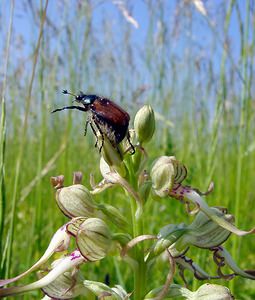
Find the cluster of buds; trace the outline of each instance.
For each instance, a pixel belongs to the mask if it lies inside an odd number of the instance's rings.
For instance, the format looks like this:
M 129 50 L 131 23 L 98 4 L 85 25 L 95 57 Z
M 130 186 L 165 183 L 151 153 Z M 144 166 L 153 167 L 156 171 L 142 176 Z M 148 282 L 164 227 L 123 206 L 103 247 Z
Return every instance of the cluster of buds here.
M 204 192 L 199 191 L 198 189 L 183 185 L 183 181 L 187 176 L 187 171 L 186 167 L 173 156 L 160 156 L 154 163 L 151 172 L 151 176 L 153 192 L 155 196 L 160 198 L 169 197 L 179 200 L 184 203 L 187 207 L 188 213 L 195 214 L 201 211 L 206 215 L 213 221 L 223 228 L 227 230 L 240 236 L 255 233 L 255 228 L 248 231 L 241 230 L 235 227 L 233 223 L 219 215 L 215 209 L 211 208 L 202 197 L 207 195 L 213 191 L 213 183 L 210 184 L 208 191 Z M 190 209 L 191 204 L 195 206 L 193 210 Z
M 69 248 L 71 239 L 74 237 L 76 249 L 68 255 L 65 255 L 51 264 L 51 268 L 45 271 L 41 270 L 39 274 L 40 279 L 29 285 L 0 289 L 0 297 L 23 293 L 35 289 L 41 288 L 45 294 L 52 298 L 67 299 L 86 293 L 87 289 L 84 285 L 79 269 L 80 264 L 90 263 L 98 261 L 104 258 L 110 250 L 113 242 L 112 234 L 108 226 L 102 217 L 107 218 L 100 210 L 99 206 L 94 201 L 89 191 L 81 183 L 82 176 L 80 172 L 74 173 L 73 185 L 66 187 L 63 186 L 64 180 L 64 176 L 53 177 L 51 181 L 56 190 L 56 202 L 63 213 L 71 219 L 54 234 L 50 243 L 43 256 L 27 271 L 14 278 L 4 280 L 0 280 L 0 287 L 18 280 L 32 272 L 44 266 L 47 261 L 57 252 L 61 252 L 65 253 Z M 117 213 L 116 217 L 118 222 L 119 215 Z
M 14 295 L 41 288 L 45 295 L 44 299 L 67 299 L 74 298 L 80 295 L 85 296 L 92 292 L 101 299 L 126 300 L 133 296 L 136 300 L 147 299 L 168 299 L 181 296 L 185 299 L 233 299 L 229 290 L 225 287 L 213 284 L 204 284 L 198 290 L 193 292 L 181 286 L 171 283 L 177 266 L 185 283 L 184 270 L 189 270 L 197 279 L 208 280 L 221 278 L 230 279 L 237 275 L 255 280 L 255 271 L 245 271 L 240 269 L 227 251 L 222 245 L 233 233 L 240 236 L 254 233 L 255 230 L 245 231 L 238 229 L 234 224 L 234 216 L 230 214 L 223 208 L 208 206 L 203 197 L 213 191 L 213 183 L 209 187 L 207 192 L 203 193 L 197 189 L 182 184 L 188 174 L 186 167 L 173 156 L 162 156 L 156 159 L 152 165 L 148 166 L 148 156 L 144 146 L 151 140 L 155 130 L 155 117 L 152 107 L 147 104 L 137 112 L 134 122 L 134 130 L 130 130 L 129 134 L 136 151 L 134 155 L 130 157 L 129 148 L 125 148 L 124 142 L 116 149 L 105 137 L 100 162 L 100 169 L 103 179 L 97 185 L 91 175 L 91 191 L 82 184 L 82 175 L 79 171 L 74 173 L 73 184 L 69 186 L 64 186 L 64 176 L 51 177 L 51 183 L 56 192 L 56 201 L 60 210 L 69 220 L 54 235 L 48 247 L 42 257 L 29 269 L 20 275 L 10 279 L 0 280 L 1 287 L 21 279 L 32 272 L 40 269 L 37 281 L 28 285 L 0 288 L 0 297 Z M 103 283 L 84 279 L 79 268 L 83 264 L 93 263 L 104 259 L 107 255 L 120 255 L 131 267 L 135 273 L 134 292 L 128 293 L 117 283 L 113 288 Z M 149 198 L 153 199 L 174 198 L 185 204 L 189 213 L 195 216 L 191 224 L 168 224 L 162 228 L 157 235 L 145 234 L 142 220 L 146 218 L 145 207 Z M 146 288 L 145 279 L 150 265 L 155 259 L 166 255 L 170 264 L 169 271 L 165 284 L 153 289 L 149 292 Z M 102 193 L 107 189 L 117 185 L 121 186 L 129 198 L 132 223 L 127 219 L 125 205 L 121 209 L 108 204 L 96 202 L 94 195 Z M 217 274 L 209 274 L 185 255 L 191 246 L 210 250 L 217 268 Z M 62 257 L 54 261 L 50 268 L 44 269 L 45 265 L 56 252 L 63 253 Z M 234 272 L 230 274 L 224 274 L 223 269 L 225 265 Z M 145 249 L 142 244 L 145 240 L 150 241 L 151 245 Z

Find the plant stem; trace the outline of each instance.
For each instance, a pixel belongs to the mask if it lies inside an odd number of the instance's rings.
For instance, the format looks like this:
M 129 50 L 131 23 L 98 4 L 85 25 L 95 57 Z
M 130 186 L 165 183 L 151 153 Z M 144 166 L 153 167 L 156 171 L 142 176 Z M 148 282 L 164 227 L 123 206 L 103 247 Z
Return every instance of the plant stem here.
M 137 266 L 135 270 L 134 277 L 134 299 L 138 300 L 143 299 L 143 295 L 145 294 L 146 270 L 146 264 L 144 260 L 144 248 L 142 244 L 139 244 L 141 245 L 135 247 L 135 255 L 137 263 Z M 143 226 L 142 219 L 140 216 L 137 220 L 136 215 L 136 207 L 137 207 L 135 199 L 131 198 L 131 211 L 132 215 L 133 231 L 133 237 L 135 237 L 143 234 Z
M 144 260 L 144 248 L 142 243 L 138 244 L 140 245 L 135 246 L 135 257 L 137 262 L 137 266 L 134 271 L 134 299 L 137 300 L 143 299 L 145 293 L 146 273 L 146 264 Z M 139 208 L 140 209 L 142 208 L 138 206 L 137 200 L 130 196 L 131 213 L 132 217 L 133 238 L 138 236 L 143 235 L 143 225 L 142 212 L 137 213 Z M 134 173 L 132 164 L 130 159 L 129 164 L 130 180 L 130 184 L 133 189 L 137 191 L 137 181 L 136 183 L 137 177 Z

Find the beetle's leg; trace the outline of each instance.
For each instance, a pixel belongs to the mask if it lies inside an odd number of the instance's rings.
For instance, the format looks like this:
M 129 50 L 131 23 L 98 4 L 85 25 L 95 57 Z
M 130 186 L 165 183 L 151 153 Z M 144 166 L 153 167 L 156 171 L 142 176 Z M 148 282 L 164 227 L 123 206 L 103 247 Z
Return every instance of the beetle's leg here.
M 102 148 L 104 144 L 104 135 L 100 127 L 96 121 L 97 120 L 93 119 L 94 121 L 95 126 L 96 126 L 102 137 L 102 140 L 101 145 L 99 149 L 99 153 L 101 153 Z M 98 138 L 97 141 L 98 143 Z
M 87 132 L 88 123 L 90 122 L 89 118 L 87 118 L 85 125 L 84 132 L 84 136 L 86 136 Z
M 66 107 L 59 108 L 52 111 L 51 113 L 53 113 L 64 110 L 71 109 L 69 110 L 76 109 L 81 111 L 85 111 L 83 112 L 88 111 L 84 108 L 79 106 L 64 106 Z
M 131 145 L 131 150 L 132 150 L 131 154 L 132 156 L 135 152 L 135 149 L 132 143 L 131 144 L 130 135 L 128 131 L 127 135 L 127 139 L 129 143 L 130 147 Z
M 96 138 L 95 148 L 96 147 L 97 147 L 98 142 L 98 138 L 97 133 L 95 129 L 91 120 L 90 119 L 89 123 L 92 130 Z

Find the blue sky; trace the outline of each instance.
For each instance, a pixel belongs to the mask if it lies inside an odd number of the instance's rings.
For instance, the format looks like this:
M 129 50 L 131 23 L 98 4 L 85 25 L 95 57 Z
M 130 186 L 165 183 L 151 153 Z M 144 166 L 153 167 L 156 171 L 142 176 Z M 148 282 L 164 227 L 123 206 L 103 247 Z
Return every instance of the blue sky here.
M 173 28 L 180 20 L 180 27 L 177 36 L 172 37 L 168 32 L 166 47 L 171 55 L 176 55 L 176 59 L 180 61 L 190 52 L 188 55 L 194 56 L 199 55 L 203 58 L 209 59 L 213 62 L 214 72 L 219 72 L 220 64 L 223 48 L 223 28 L 224 12 L 222 12 L 222 2 L 226 8 L 231 0 L 224 0 L 204 1 L 210 20 L 215 26 L 218 38 L 215 39 L 215 34 L 212 30 L 203 16 L 197 10 L 194 5 L 190 5 L 190 11 L 192 14 L 192 23 L 190 28 L 188 19 L 185 14 L 188 10 L 180 9 L 177 16 L 177 4 L 183 3 L 181 1 L 169 0 L 162 0 L 164 9 L 161 13 L 155 5 L 160 2 L 152 0 L 153 8 L 149 12 L 143 0 L 128 1 L 131 5 L 133 18 L 138 22 L 140 28 L 136 28 L 131 24 L 127 22 L 115 4 L 111 0 L 101 1 L 101 3 L 93 12 L 93 30 L 98 39 L 106 39 L 103 23 L 109 23 L 117 46 L 121 49 L 124 35 L 126 28 L 130 29 L 131 38 L 133 42 L 132 46 L 136 56 L 136 62 L 139 68 L 144 68 L 139 59 L 140 52 L 144 50 L 148 29 L 150 25 L 150 14 L 154 14 L 155 19 L 163 18 L 169 32 L 173 32 Z M 30 57 L 38 35 L 38 28 L 39 18 L 36 13 L 32 13 L 29 7 L 25 8 L 22 1 L 15 1 L 14 19 L 13 28 L 13 40 L 11 50 L 11 61 L 14 66 L 16 59 Z M 47 40 L 51 45 L 52 52 L 55 48 L 60 48 L 63 41 L 61 30 L 66 24 L 70 23 L 78 41 L 77 47 L 79 48 L 79 34 L 84 32 L 83 23 L 79 23 L 74 7 L 79 2 L 75 0 L 63 1 L 49 0 L 49 6 L 47 12 L 49 19 L 60 32 L 55 40 L 53 32 L 50 40 Z M 240 38 L 239 25 L 235 8 L 230 21 L 229 31 L 230 43 L 230 52 L 237 66 L 240 55 Z M 6 41 L 6 34 L 8 27 L 10 12 L 10 0 L 1 0 L 1 29 L 0 29 L 1 41 Z M 245 9 L 246 1 L 238 0 L 237 3 L 240 8 L 241 18 L 243 21 L 245 17 Z M 87 47 L 99 47 L 99 51 L 104 52 L 102 45 L 94 44 Z M 107 39 L 105 46 L 110 49 L 112 41 Z M 148 75 L 144 71 L 144 82 L 149 82 Z M 40 1 L 32 1 L 38 9 Z M 184 79 L 185 77 L 185 66 L 181 65 Z M 153 29 L 156 33 L 158 24 L 155 22 Z M 1 43 L 0 48 L 3 51 L 5 44 Z M 92 0 L 91 3 L 95 4 L 99 1 Z M 22 47 L 18 46 L 22 43 Z
M 15 1 L 14 24 L 14 29 L 15 35 L 23 35 L 25 42 L 25 51 L 29 51 L 29 48 L 34 40 L 37 36 L 37 28 L 31 25 L 34 21 L 31 11 L 25 11 L 22 2 L 24 1 Z M 137 29 L 133 28 L 133 38 L 137 43 L 141 43 L 144 41 L 148 27 L 149 19 L 149 15 L 146 6 L 142 0 L 137 0 L 135 1 L 131 1 L 133 10 L 132 15 L 139 24 L 139 28 Z M 123 17 L 117 7 L 110 0 L 102 2 L 104 3 L 95 10 L 94 17 L 94 24 L 100 24 L 103 18 L 108 18 L 115 23 L 116 34 L 120 34 L 118 31 L 118 23 Z M 203 17 L 194 7 L 194 15 L 197 26 L 194 27 L 195 34 L 198 40 L 205 42 L 211 38 L 211 30 L 207 25 Z M 64 1 L 55 1 L 49 0 L 48 16 L 57 26 L 63 24 L 64 21 L 60 19 L 59 9 L 61 8 L 60 3 L 64 3 Z M 5 36 L 8 24 L 10 9 L 10 0 L 2 0 L 1 11 L 3 25 L 1 35 Z M 238 45 L 240 41 L 239 40 L 237 16 L 234 11 L 230 24 L 229 33 L 234 44 Z M 173 0 L 165 1 L 165 15 L 169 20 L 169 25 L 173 20 L 177 1 Z M 215 9 L 223 1 L 216 0 L 214 1 L 205 1 L 205 6 L 208 10 L 212 8 Z M 245 4 L 246 1 L 241 0 L 237 1 L 244 18 Z M 74 6 L 78 1 L 71 0 L 66 2 L 69 3 L 69 13 L 71 17 L 73 13 L 71 8 L 73 2 Z M 219 28 L 216 23 L 215 30 L 221 33 L 223 28 Z M 35 1 L 35 3 L 39 3 L 41 1 Z M 233 47 L 234 51 L 238 47 Z

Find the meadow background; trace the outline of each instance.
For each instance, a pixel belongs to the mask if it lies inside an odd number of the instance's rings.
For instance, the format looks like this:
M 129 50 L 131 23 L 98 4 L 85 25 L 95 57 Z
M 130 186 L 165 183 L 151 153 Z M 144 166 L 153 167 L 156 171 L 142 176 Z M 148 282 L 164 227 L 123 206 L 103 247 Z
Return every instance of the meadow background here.
M 206 189 L 212 180 L 215 184 L 215 190 L 207 199 L 209 204 L 228 207 L 230 213 L 235 215 L 236 225 L 246 230 L 255 225 L 254 212 L 255 188 L 255 92 L 254 88 L 255 38 L 255 4 L 253 0 L 212 0 L 204 1 L 180 0 L 80 1 L 70 0 L 42 1 L 19 0 L 0 0 L 0 87 L 1 105 L 0 136 L 0 248 L 1 278 L 16 275 L 25 270 L 37 260 L 46 248 L 52 234 L 67 220 L 58 209 L 54 199 L 54 192 L 50 185 L 50 177 L 64 173 L 66 185 L 71 184 L 73 171 L 80 170 L 84 173 L 84 184 L 89 187 L 89 175 L 92 171 L 99 181 L 98 152 L 94 147 L 94 138 L 90 131 L 85 139 L 83 133 L 86 116 L 80 112 L 67 112 L 51 115 L 50 110 L 71 103 L 71 98 L 61 94 L 62 89 L 105 95 L 119 103 L 134 117 L 136 111 L 145 103 L 150 103 L 156 112 L 157 126 L 154 138 L 147 147 L 151 161 L 161 155 L 174 155 L 186 165 L 189 172 L 186 182 L 202 190 Z M 157 234 L 159 228 L 169 223 L 192 222 L 181 204 L 170 198 L 151 204 L 150 220 L 145 220 L 145 233 Z M 106 274 L 110 273 L 111 284 L 125 283 L 127 290 L 132 290 L 132 273 L 123 262 L 108 258 L 84 269 L 84 275 L 87 279 L 104 281 Z M 226 245 L 242 269 L 255 269 L 255 245 L 253 236 L 238 238 L 232 236 Z M 230 287 L 237 299 L 255 299 L 255 284 L 250 280 L 236 278 L 230 282 L 216 281 Z M 117 190 L 98 195 L 96 200 L 123 207 L 123 195 Z M 209 253 L 194 251 L 192 258 L 210 271 Z M 161 264 L 149 282 L 153 286 L 164 283 Z M 189 287 L 195 290 L 201 283 L 187 275 Z M 16 298 L 23 299 L 39 299 L 40 291 Z M 31 282 L 36 277 L 30 276 L 25 282 Z

